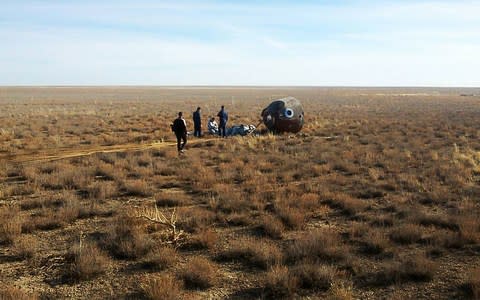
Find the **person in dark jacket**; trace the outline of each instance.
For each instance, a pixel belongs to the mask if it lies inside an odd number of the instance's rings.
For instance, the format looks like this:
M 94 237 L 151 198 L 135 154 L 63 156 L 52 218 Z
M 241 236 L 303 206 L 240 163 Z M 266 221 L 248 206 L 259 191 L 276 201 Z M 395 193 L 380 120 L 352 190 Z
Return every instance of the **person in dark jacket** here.
M 184 152 L 184 148 L 187 142 L 187 131 L 186 122 L 182 115 L 182 111 L 178 113 L 178 118 L 175 119 L 172 125 L 172 130 L 175 134 L 177 139 L 177 149 L 179 153 L 183 153 Z M 183 143 L 180 142 L 183 141 Z
M 221 107 L 221 109 L 217 115 L 219 118 L 219 135 L 223 137 L 226 137 L 226 125 L 228 121 L 228 114 L 224 108 L 223 104 Z
M 197 137 L 201 137 L 201 108 L 197 106 L 197 110 L 193 113 L 194 131 L 194 136 Z

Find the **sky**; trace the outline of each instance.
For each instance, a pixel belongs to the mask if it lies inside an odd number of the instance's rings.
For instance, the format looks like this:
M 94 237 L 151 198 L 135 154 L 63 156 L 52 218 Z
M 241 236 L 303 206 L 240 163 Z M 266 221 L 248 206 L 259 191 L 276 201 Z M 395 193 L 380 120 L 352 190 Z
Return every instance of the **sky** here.
M 328 86 L 480 86 L 480 1 L 374 1 L 321 1 L 300 0 L 296 1 L 200 1 L 52 0 L 48 1 L 18 0 L 0 0 L 0 85 L 249 85 Z

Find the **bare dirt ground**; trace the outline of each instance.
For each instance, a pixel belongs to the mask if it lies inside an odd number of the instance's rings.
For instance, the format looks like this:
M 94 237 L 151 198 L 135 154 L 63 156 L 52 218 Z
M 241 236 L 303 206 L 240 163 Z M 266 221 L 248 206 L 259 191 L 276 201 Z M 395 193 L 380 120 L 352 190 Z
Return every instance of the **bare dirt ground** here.
M 459 299 L 480 298 L 480 98 L 460 96 L 479 94 L 478 89 L 402 88 L 319 88 L 133 87 L 0 87 L 0 299 L 140 299 Z M 230 114 L 230 124 L 257 124 L 261 111 L 271 100 L 288 95 L 299 97 L 305 108 L 306 126 L 299 134 L 272 135 L 265 132 L 257 136 L 222 139 L 214 137 L 190 138 L 186 155 L 178 156 L 169 126 L 179 110 L 185 112 L 188 120 L 197 106 L 202 106 L 204 123 L 224 104 Z M 167 219 L 147 220 L 155 214 L 155 204 Z
M 155 149 L 160 149 L 168 147 L 176 146 L 176 142 L 152 142 L 154 143 L 130 144 L 125 144 L 108 146 L 98 147 L 100 146 L 90 147 L 81 147 L 73 149 L 68 148 L 50 149 L 46 151 L 36 151 L 24 152 L 24 151 L 14 154 L 0 154 L 0 160 L 16 163 L 34 163 L 52 161 L 64 159 L 74 158 L 102 153 L 128 152 L 137 151 L 145 151 Z M 189 145 L 194 145 L 199 142 L 211 141 L 214 139 L 205 139 L 201 140 L 188 141 Z

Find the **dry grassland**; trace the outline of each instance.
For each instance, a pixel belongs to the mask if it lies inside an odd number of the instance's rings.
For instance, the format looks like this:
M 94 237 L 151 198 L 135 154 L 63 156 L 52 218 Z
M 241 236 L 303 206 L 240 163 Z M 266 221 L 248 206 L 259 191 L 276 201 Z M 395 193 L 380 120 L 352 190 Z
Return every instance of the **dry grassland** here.
M 0 88 L 0 299 L 112 298 L 117 299 L 249 299 L 256 298 L 355 299 L 480 298 L 480 97 L 461 97 L 462 89 L 201 88 L 112 87 L 68 88 L 13 88 Z M 289 95 L 299 98 L 305 107 L 306 126 L 298 135 L 273 135 L 263 132 L 260 136 L 192 140 L 185 155 L 178 158 L 169 125 L 179 110 L 189 115 L 199 104 L 203 109 L 204 122 L 224 103 L 231 116 L 230 124 L 258 124 L 260 110 L 273 99 Z M 83 150 L 83 156 L 46 159 L 49 155 Z M 114 152 L 95 152 L 109 147 L 117 147 Z M 155 147 L 121 147 L 125 145 L 152 145 Z

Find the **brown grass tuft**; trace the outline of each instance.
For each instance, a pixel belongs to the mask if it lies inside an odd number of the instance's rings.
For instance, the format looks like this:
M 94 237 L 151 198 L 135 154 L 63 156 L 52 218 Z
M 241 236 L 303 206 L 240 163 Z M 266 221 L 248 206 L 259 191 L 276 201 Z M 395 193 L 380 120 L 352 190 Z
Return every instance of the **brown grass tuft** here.
M 281 206 L 275 207 L 275 211 L 286 227 L 290 229 L 297 230 L 303 228 L 305 224 L 306 219 L 306 215 L 305 211 L 302 210 L 294 207 L 283 205 L 279 205 Z
M 354 300 L 353 287 L 351 283 L 339 282 L 334 282 L 331 286 L 328 292 L 326 299 L 329 300 Z
M 369 254 L 378 254 L 382 253 L 387 249 L 390 247 L 390 242 L 388 238 L 384 232 L 379 230 L 369 230 L 365 235 L 362 240 L 363 244 L 363 252 Z
M 180 276 L 184 281 L 186 287 L 196 289 L 206 289 L 211 287 L 215 285 L 219 280 L 218 275 L 218 267 L 213 263 L 207 259 L 200 257 L 195 257 L 188 262 L 184 269 L 180 272 Z
M 132 196 L 147 197 L 152 196 L 153 192 L 151 186 L 145 180 L 141 179 L 136 179 L 134 180 L 126 180 L 122 182 L 120 190 L 124 195 L 128 196 Z
M 353 216 L 360 212 L 364 211 L 368 207 L 367 200 L 359 199 L 353 197 L 347 194 L 326 192 L 321 196 L 322 202 L 328 205 L 332 208 L 340 209 L 343 213 L 349 216 Z
M 218 237 L 217 233 L 213 230 L 209 228 L 208 228 L 200 230 L 197 234 L 196 234 L 191 237 L 185 246 L 185 248 L 192 249 L 213 249 L 217 243 Z
M 402 262 L 396 272 L 397 279 L 408 281 L 408 280 L 417 281 L 428 281 L 432 279 L 437 269 L 437 264 L 422 255 L 418 255 L 407 259 Z
M 178 223 L 180 228 L 188 232 L 195 232 L 200 230 L 212 224 L 216 219 L 216 215 L 211 211 L 205 209 L 197 208 L 193 209 L 191 208 L 183 209 L 183 208 L 178 210 Z
M 153 245 L 151 240 L 144 232 L 140 220 L 125 214 L 122 214 L 114 219 L 110 226 L 106 239 L 104 242 L 106 247 L 114 257 L 121 259 L 133 259 L 142 257 L 149 252 Z
M 36 294 L 28 294 L 24 292 L 24 291 L 17 287 L 13 286 L 0 285 L 0 299 L 5 300 L 32 300 L 39 299 L 38 295 Z
M 457 222 L 459 229 L 460 237 L 467 243 L 480 243 L 480 219 L 476 216 L 468 214 L 461 216 L 457 217 Z
M 73 279 L 80 280 L 88 280 L 96 277 L 104 273 L 107 269 L 110 262 L 108 256 L 95 245 L 89 242 L 81 244 L 81 247 L 77 245 L 73 248 L 71 253 L 74 258 L 74 261 L 71 267 L 70 274 Z
M 276 239 L 281 239 L 283 234 L 284 228 L 283 223 L 273 216 L 271 215 L 264 215 L 261 219 L 259 224 L 258 227 L 261 232 L 265 235 L 271 238 Z
M 423 229 L 421 226 L 413 224 L 405 224 L 398 227 L 393 228 L 391 232 L 390 233 L 390 238 L 395 242 L 402 244 L 410 244 L 415 243 L 421 241 L 423 234 Z
M 10 244 L 21 234 L 22 230 L 22 225 L 23 221 L 21 216 L 17 207 L 5 207 L 0 207 L 0 244 Z
M 183 286 L 181 281 L 170 275 L 162 275 L 157 277 L 156 277 L 149 280 L 145 283 L 141 284 L 142 289 L 145 295 L 148 299 L 155 300 L 176 300 L 182 298 L 182 290 Z
M 473 299 L 480 299 L 480 269 L 478 266 L 477 268 L 470 270 L 467 281 L 465 285 L 467 292 L 472 298 Z
M 417 282 L 430 281 L 433 277 L 437 269 L 437 264 L 434 262 L 428 259 L 423 255 L 415 255 L 415 256 L 403 259 L 398 262 L 387 264 L 383 270 L 373 275 L 372 274 L 366 275 L 373 285 L 381 286 L 410 281 Z
M 105 200 L 110 198 L 114 196 L 118 193 L 116 184 L 115 184 L 111 182 L 107 182 L 103 181 L 105 182 L 96 182 L 91 185 L 87 188 L 89 198 L 97 200 Z
M 280 249 L 273 243 L 267 241 L 254 239 L 242 239 L 240 240 L 236 240 L 231 244 L 229 248 L 220 253 L 219 259 L 224 260 L 240 260 L 250 266 L 265 269 L 280 264 L 283 259 L 283 255 Z
M 156 203 L 157 207 L 171 207 L 180 206 L 184 205 L 188 203 L 189 199 L 185 194 L 177 193 L 167 193 L 163 192 L 155 195 Z
M 299 284 L 303 288 L 308 289 L 312 289 L 327 290 L 332 284 L 334 280 L 339 274 L 337 270 L 333 266 L 315 264 L 315 263 L 304 262 L 295 266 L 292 271 L 298 280 Z
M 23 235 L 14 240 L 13 247 L 13 251 L 15 255 L 23 259 L 34 259 L 34 258 L 37 253 L 39 246 L 37 239 L 35 237 L 28 235 Z
M 177 252 L 173 248 L 167 247 L 160 247 L 156 248 L 153 248 L 146 256 L 142 261 L 142 265 L 146 268 L 157 270 L 163 270 L 168 268 L 174 265 L 178 260 Z
M 298 281 L 297 277 L 293 275 L 293 273 L 289 271 L 288 267 L 284 266 L 273 266 L 265 276 L 264 283 L 264 288 L 265 292 L 268 297 L 273 299 L 278 298 L 285 298 L 294 296 L 298 289 Z
M 293 262 L 301 260 L 311 260 L 313 261 L 318 260 L 337 261 L 345 259 L 348 255 L 348 249 L 342 243 L 337 233 L 332 231 L 323 229 L 307 233 L 295 240 L 293 244 L 287 249 L 287 256 L 288 260 Z

